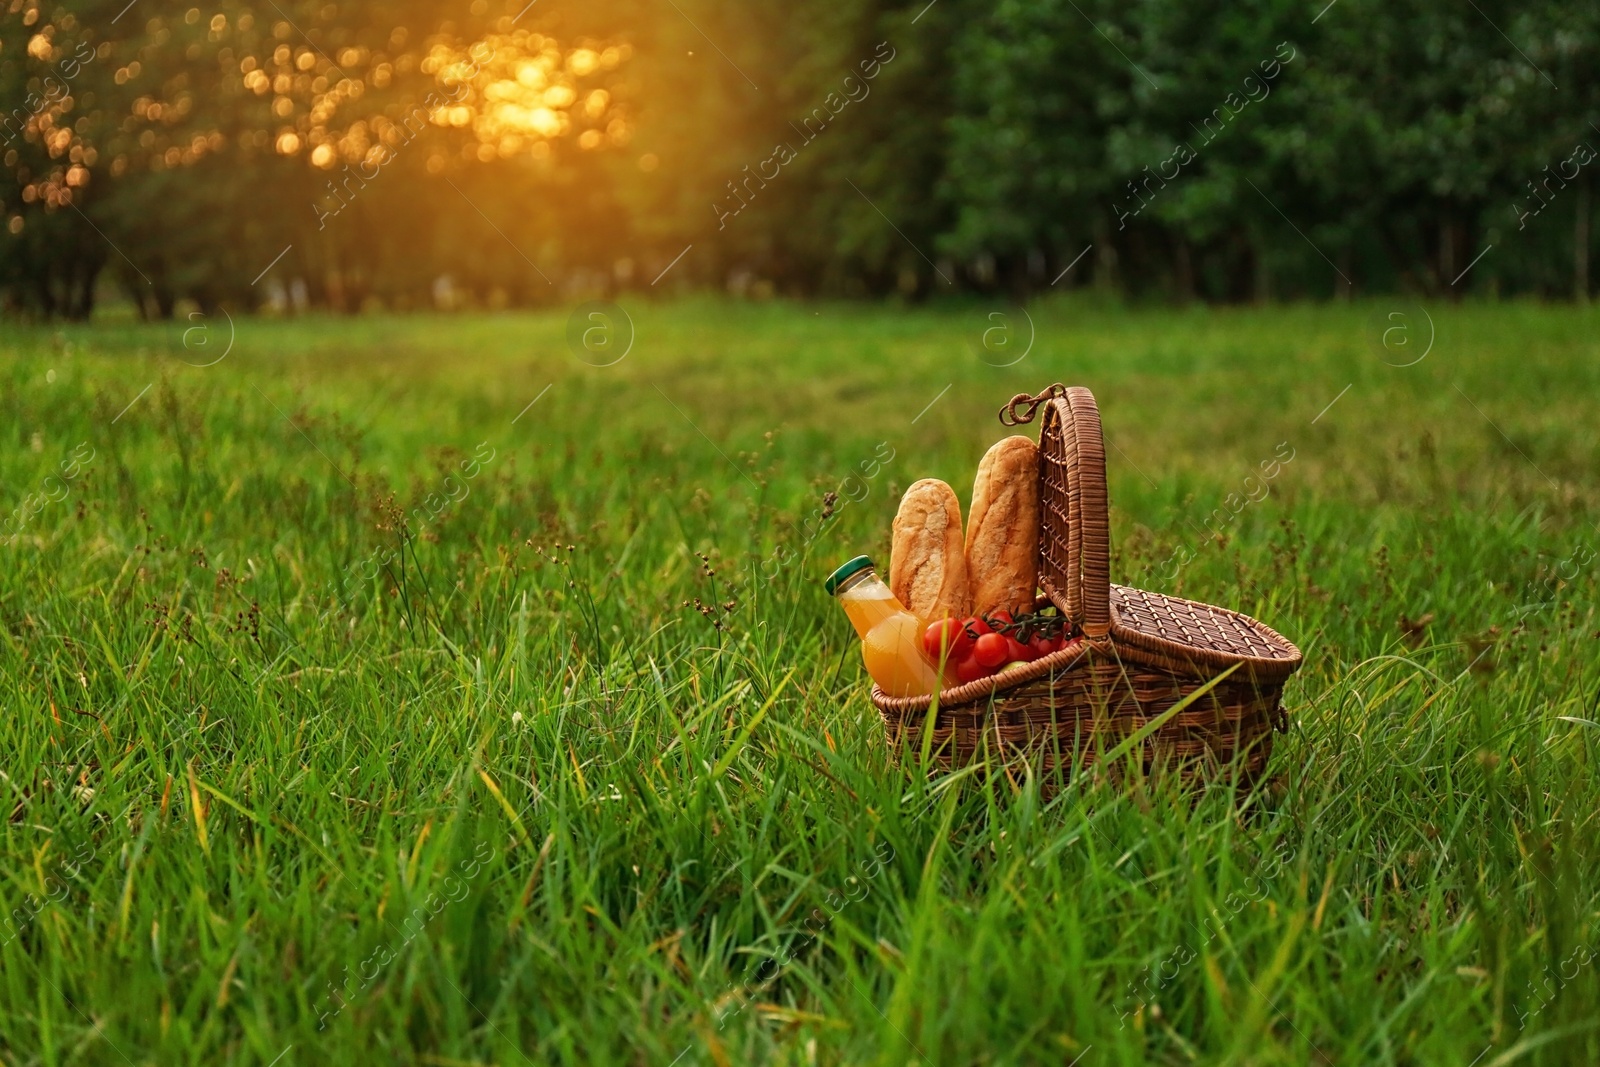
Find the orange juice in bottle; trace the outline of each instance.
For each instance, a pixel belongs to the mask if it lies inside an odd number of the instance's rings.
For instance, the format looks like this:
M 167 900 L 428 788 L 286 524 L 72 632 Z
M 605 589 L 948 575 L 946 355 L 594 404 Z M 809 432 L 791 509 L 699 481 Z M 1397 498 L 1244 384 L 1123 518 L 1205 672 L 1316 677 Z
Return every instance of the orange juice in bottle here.
M 922 642 L 924 624 L 903 606 L 876 572 L 870 557 L 858 556 L 838 568 L 825 582 L 826 591 L 836 596 L 863 643 L 863 657 L 868 673 L 885 693 L 892 696 L 927 696 L 941 689 L 938 671 L 925 655 Z

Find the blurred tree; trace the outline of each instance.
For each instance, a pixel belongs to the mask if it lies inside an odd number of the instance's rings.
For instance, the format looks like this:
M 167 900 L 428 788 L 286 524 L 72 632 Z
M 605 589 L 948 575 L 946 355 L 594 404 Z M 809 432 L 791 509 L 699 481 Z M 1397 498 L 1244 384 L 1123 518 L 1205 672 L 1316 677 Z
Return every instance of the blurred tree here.
M 11 313 L 87 318 L 106 278 L 146 317 L 172 316 L 182 299 L 204 308 L 314 305 L 337 309 L 546 302 L 623 289 L 709 285 L 753 292 L 931 295 L 965 289 L 1034 293 L 1090 280 L 1132 292 L 1233 300 L 1399 288 L 1451 295 L 1472 288 L 1589 296 L 1595 150 L 1600 144 L 1600 9 L 1572 1 L 1307 5 L 1271 0 L 1207 9 L 1171 0 L 927 0 L 729 5 L 702 0 L 471 4 L 448 17 L 416 0 L 288 0 L 169 9 L 94 0 L 12 0 L 0 18 L 0 290 Z
M 991 254 L 1016 288 L 1046 287 L 1090 244 L 1098 245 L 1101 281 L 1112 281 L 1117 171 L 1112 162 L 1112 131 L 1129 118 L 1141 93 L 1152 91 L 1136 68 L 1117 52 L 1131 43 L 1105 3 L 1075 3 L 1071 0 L 1004 0 L 985 13 L 974 12 L 955 39 L 951 57 L 958 106 L 949 121 L 950 159 L 940 190 L 954 208 L 955 222 L 941 240 L 942 249 L 969 260 Z

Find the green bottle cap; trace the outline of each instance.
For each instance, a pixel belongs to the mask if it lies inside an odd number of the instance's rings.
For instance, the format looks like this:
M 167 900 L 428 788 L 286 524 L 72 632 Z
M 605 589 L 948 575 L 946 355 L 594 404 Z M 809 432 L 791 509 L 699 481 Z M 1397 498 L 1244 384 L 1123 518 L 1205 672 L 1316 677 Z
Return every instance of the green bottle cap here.
M 838 587 L 845 579 L 865 569 L 873 567 L 872 559 L 864 554 L 851 559 L 840 566 L 826 579 L 824 584 L 826 592 L 830 595 L 834 595 Z

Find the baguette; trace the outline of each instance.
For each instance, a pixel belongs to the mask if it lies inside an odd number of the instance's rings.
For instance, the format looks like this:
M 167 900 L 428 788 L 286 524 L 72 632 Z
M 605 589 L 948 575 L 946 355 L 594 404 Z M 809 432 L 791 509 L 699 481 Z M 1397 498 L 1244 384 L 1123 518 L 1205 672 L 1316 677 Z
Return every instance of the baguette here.
M 981 614 L 1003 609 L 1015 612 L 1032 610 L 1038 581 L 1039 526 L 1040 502 L 1037 446 L 1026 436 L 1012 436 L 994 444 L 984 456 L 977 471 L 966 536 L 965 551 L 974 609 Z
M 889 578 L 890 590 L 911 613 L 927 623 L 948 617 L 963 618 L 970 612 L 970 594 L 966 559 L 963 543 L 959 501 L 949 485 L 937 479 L 920 479 L 906 490 L 893 523 Z

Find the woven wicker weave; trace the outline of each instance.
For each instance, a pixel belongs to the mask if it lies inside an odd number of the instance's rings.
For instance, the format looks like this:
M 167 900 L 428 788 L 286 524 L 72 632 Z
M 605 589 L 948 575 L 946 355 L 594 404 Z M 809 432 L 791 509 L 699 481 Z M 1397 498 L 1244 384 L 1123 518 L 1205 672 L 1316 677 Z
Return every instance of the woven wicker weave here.
M 946 769 L 966 765 L 985 755 L 1004 765 L 1032 762 L 1048 785 L 1088 765 L 1210 682 L 1213 687 L 1149 733 L 1140 743 L 1143 765 L 1172 764 L 1187 779 L 1225 767 L 1236 767 L 1243 784 L 1256 780 L 1270 757 L 1274 729 L 1287 728 L 1281 702 L 1284 683 L 1302 662 L 1300 651 L 1276 631 L 1240 613 L 1175 597 L 1116 585 L 1109 581 L 1109 535 L 1103 439 L 1098 409 L 1090 390 L 1055 385 L 1035 397 L 1019 394 L 999 414 L 1006 425 L 1030 422 L 1039 408 L 1045 409 L 1040 447 L 1041 509 L 1040 562 L 1041 608 L 1053 603 L 1084 639 L 1027 666 L 943 691 L 937 698 L 894 698 L 872 689 L 893 752 L 930 745 L 937 764 Z M 925 734 L 930 706 L 935 708 L 930 739 Z

